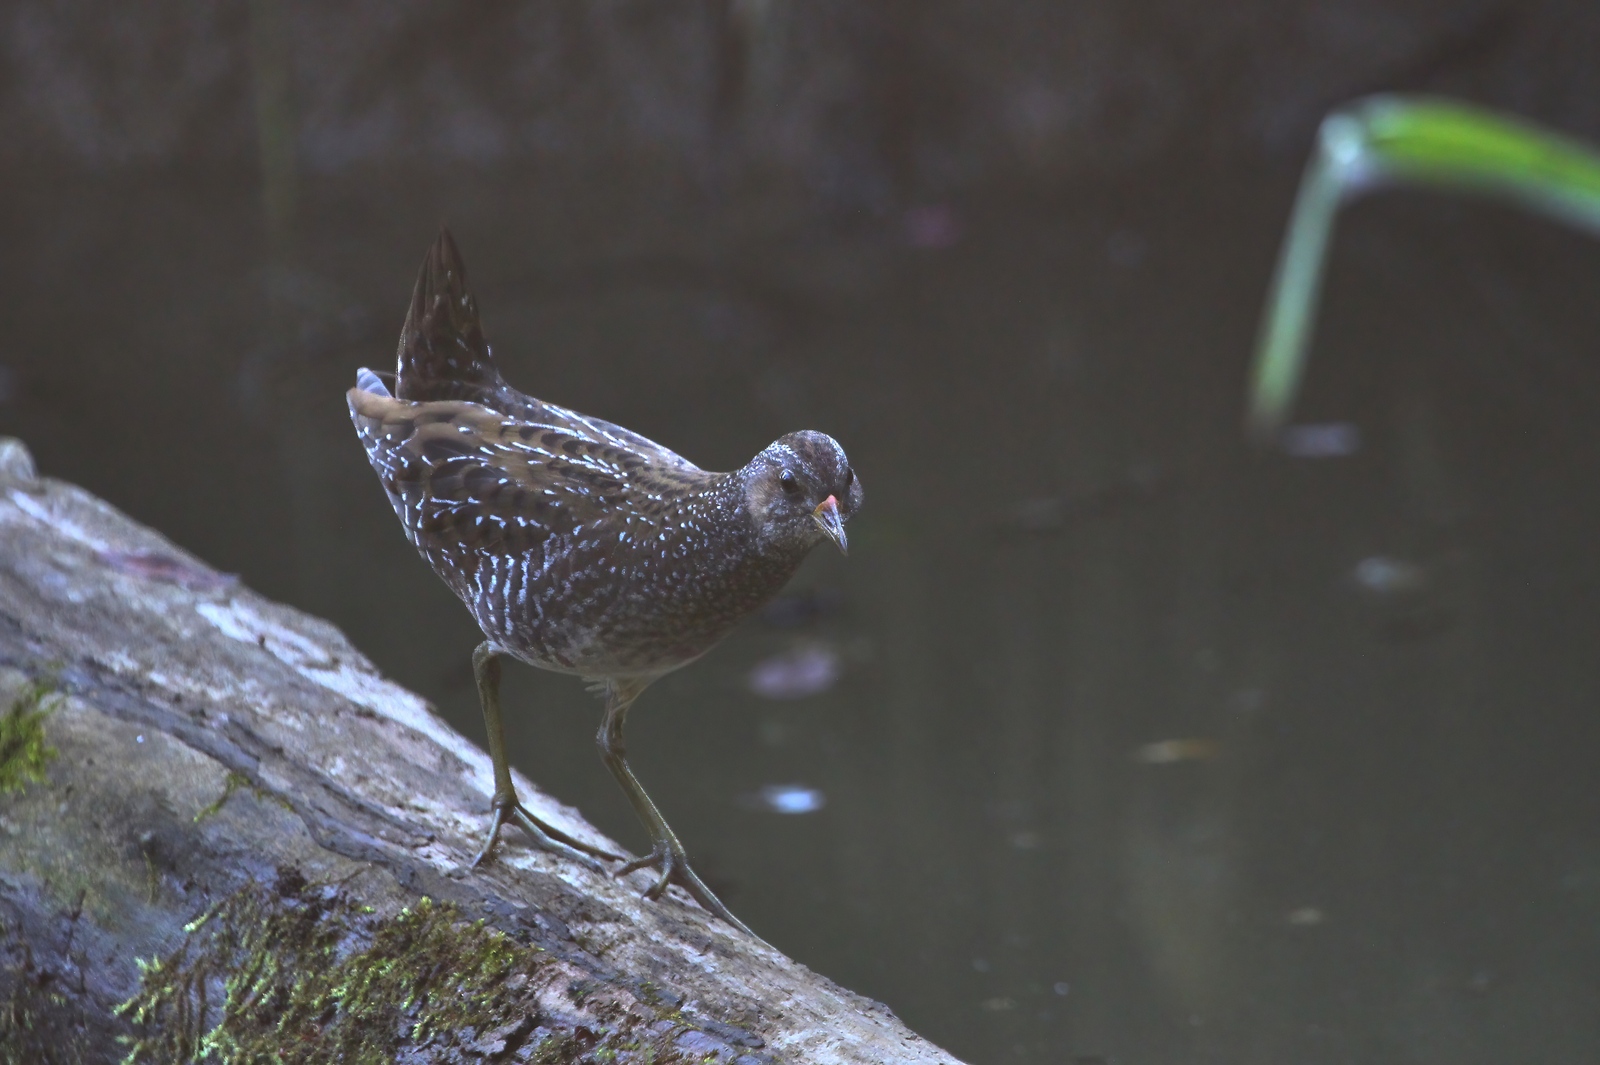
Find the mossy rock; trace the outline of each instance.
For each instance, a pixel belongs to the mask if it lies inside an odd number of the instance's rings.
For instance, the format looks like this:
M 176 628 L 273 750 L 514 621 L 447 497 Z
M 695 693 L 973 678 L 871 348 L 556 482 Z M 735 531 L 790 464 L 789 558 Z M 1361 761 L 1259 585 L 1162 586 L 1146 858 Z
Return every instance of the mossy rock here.
M 541 990 L 565 992 L 542 999 L 586 1000 L 571 987 L 551 988 L 564 972 L 544 950 L 464 917 L 455 906 L 426 898 L 394 914 L 379 914 L 352 901 L 336 884 L 312 885 L 294 870 L 285 870 L 272 888 L 254 884 L 237 891 L 190 924 L 184 944 L 164 958 L 142 963 L 142 989 L 120 1009 L 138 1032 L 124 1061 L 129 1065 L 169 1065 L 180 1062 L 381 1065 L 397 1062 L 676 1062 L 720 1060 L 695 1051 L 692 1026 L 661 1010 L 650 1017 L 588 999 L 591 1015 L 580 1023 L 542 1007 Z
M 47 683 L 27 684 L 0 718 L 0 795 L 20 790 L 29 784 L 43 781 L 47 765 L 58 753 L 46 741 L 43 723 L 51 710 L 53 687 Z

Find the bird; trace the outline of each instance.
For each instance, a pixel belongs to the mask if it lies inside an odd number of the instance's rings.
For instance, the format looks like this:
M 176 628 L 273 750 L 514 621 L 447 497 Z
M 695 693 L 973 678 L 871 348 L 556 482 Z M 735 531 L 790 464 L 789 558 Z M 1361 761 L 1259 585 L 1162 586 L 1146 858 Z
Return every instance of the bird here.
M 658 874 L 643 896 L 658 901 L 670 884 L 681 885 L 706 912 L 753 936 L 692 870 L 686 850 L 628 765 L 623 729 L 630 707 L 651 682 L 706 655 L 743 619 L 772 601 L 813 548 L 827 541 L 848 554 L 845 525 L 862 505 L 863 486 L 840 444 L 825 433 L 809 429 L 780 436 L 735 472 L 710 472 L 634 431 L 521 393 L 506 383 L 484 334 L 459 249 L 443 227 L 418 272 L 392 376 L 361 367 L 346 399 L 358 437 L 410 543 L 468 609 L 484 635 L 472 658 L 493 768 L 492 821 L 472 867 L 487 859 L 507 822 L 519 825 L 538 846 L 600 870 L 602 861 L 622 861 L 616 877 L 647 868 Z M 502 659 L 508 656 L 539 668 L 577 676 L 602 695 L 604 706 L 597 741 L 601 756 L 651 837 L 650 853 L 630 859 L 591 845 L 537 818 L 520 803 L 510 777 L 499 698 Z

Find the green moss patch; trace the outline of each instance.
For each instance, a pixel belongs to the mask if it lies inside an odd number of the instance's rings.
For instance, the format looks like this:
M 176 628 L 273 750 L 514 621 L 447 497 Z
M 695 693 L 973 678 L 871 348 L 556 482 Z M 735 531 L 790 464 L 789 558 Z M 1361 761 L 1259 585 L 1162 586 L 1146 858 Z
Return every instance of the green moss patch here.
M 125 1064 L 189 1062 L 378 1065 L 404 1061 L 664 1062 L 684 1060 L 671 1040 L 684 1029 L 615 1005 L 590 1013 L 604 1020 L 574 1024 L 540 1016 L 538 990 L 561 976 L 550 955 L 478 922 L 466 921 L 454 906 L 425 899 L 395 915 L 381 916 L 357 905 L 334 886 L 307 884 L 297 873 L 282 873 L 274 890 L 255 884 L 234 893 L 188 926 L 185 943 L 167 957 L 142 963 L 140 992 L 118 1009 L 140 1034 L 131 1041 Z
M 0 794 L 13 792 L 44 779 L 46 766 L 58 753 L 45 742 L 43 721 L 53 709 L 58 698 L 49 684 L 35 682 L 25 686 L 0 718 Z
M 248 777 L 236 771 L 231 771 L 226 774 L 224 791 L 218 798 L 196 813 L 193 818 L 193 823 L 198 823 L 219 813 L 232 795 L 241 787 L 250 787 L 251 783 Z M 259 789 L 253 789 L 259 797 L 264 793 Z

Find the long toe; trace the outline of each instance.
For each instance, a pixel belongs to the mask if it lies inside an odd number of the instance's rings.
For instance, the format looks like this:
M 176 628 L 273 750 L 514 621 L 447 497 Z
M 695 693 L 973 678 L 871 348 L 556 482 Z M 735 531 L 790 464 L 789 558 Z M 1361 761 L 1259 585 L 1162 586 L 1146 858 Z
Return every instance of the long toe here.
M 621 877 L 646 868 L 659 868 L 659 874 L 653 883 L 641 895 L 646 899 L 657 902 L 670 884 L 676 884 L 685 889 L 702 909 L 760 942 L 764 942 L 733 914 L 700 879 L 688 863 L 687 855 L 667 845 L 656 845 L 649 854 L 632 860 L 616 870 L 614 876 Z
M 659 875 L 649 888 L 642 893 L 643 897 L 656 902 L 671 883 L 686 884 L 682 872 L 688 868 L 686 856 L 675 852 L 668 844 L 656 844 L 648 854 L 628 862 L 617 870 L 614 875 L 619 878 L 647 868 L 659 869 Z
M 679 879 L 676 875 L 676 863 L 673 855 L 669 853 L 662 865 L 660 874 L 652 886 L 643 893 L 643 897 L 652 901 L 658 901 L 672 881 Z
M 680 876 L 675 878 L 689 893 L 703 909 L 750 936 L 759 939 L 746 925 L 733 915 L 715 894 L 711 892 L 692 870 L 685 865 Z
M 604 868 L 595 856 L 617 857 L 582 843 L 538 821 L 519 804 L 513 810 L 513 817 L 519 826 L 532 837 L 537 845 L 543 849 L 566 857 L 598 872 L 604 872 Z
M 496 807 L 494 813 L 492 822 L 481 848 L 471 863 L 471 868 L 478 868 L 490 854 L 498 838 L 501 829 L 505 822 L 507 814 L 506 807 Z
M 478 868 L 491 854 L 503 827 L 509 821 L 513 821 L 529 835 L 540 848 L 565 857 L 597 872 L 605 872 L 598 859 L 622 860 L 622 857 L 580 841 L 532 816 L 520 803 L 497 805 L 494 809 L 492 822 L 483 844 L 471 863 L 472 868 Z
M 626 857 L 587 843 L 555 827 L 535 818 L 519 803 L 516 808 L 517 822 L 527 830 L 529 821 L 548 839 L 595 858 L 611 861 L 624 861 Z
M 667 857 L 667 852 L 664 848 L 656 847 L 643 856 L 628 861 L 614 872 L 614 877 L 621 878 L 644 868 L 654 868 L 664 863 Z
M 471 862 L 469 867 L 476 869 L 483 863 L 490 853 L 496 841 L 497 831 L 491 831 L 478 852 Z

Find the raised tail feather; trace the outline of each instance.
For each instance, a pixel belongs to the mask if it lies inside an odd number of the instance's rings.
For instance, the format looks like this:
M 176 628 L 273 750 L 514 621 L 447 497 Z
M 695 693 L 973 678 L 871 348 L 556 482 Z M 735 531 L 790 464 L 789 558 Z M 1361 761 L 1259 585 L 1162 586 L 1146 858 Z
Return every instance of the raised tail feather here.
M 398 347 L 396 397 L 406 400 L 474 399 L 500 390 L 502 380 L 482 331 L 476 301 L 468 288 L 463 260 L 448 229 L 442 228 L 420 269 Z
M 396 481 L 423 469 L 408 470 L 405 446 L 418 424 L 474 416 L 455 408 L 467 402 L 494 414 L 501 422 L 483 433 L 485 440 L 514 427 L 524 434 L 555 433 L 564 442 L 580 448 L 610 448 L 651 464 L 658 472 L 672 470 L 698 476 L 702 471 L 684 458 L 637 433 L 518 392 L 502 379 L 481 330 L 476 302 L 468 290 L 462 259 L 448 230 L 441 230 L 419 273 L 400 341 L 397 372 L 392 386 L 384 384 L 389 375 L 363 368 L 347 395 L 351 416 L 370 460 L 399 508 Z

